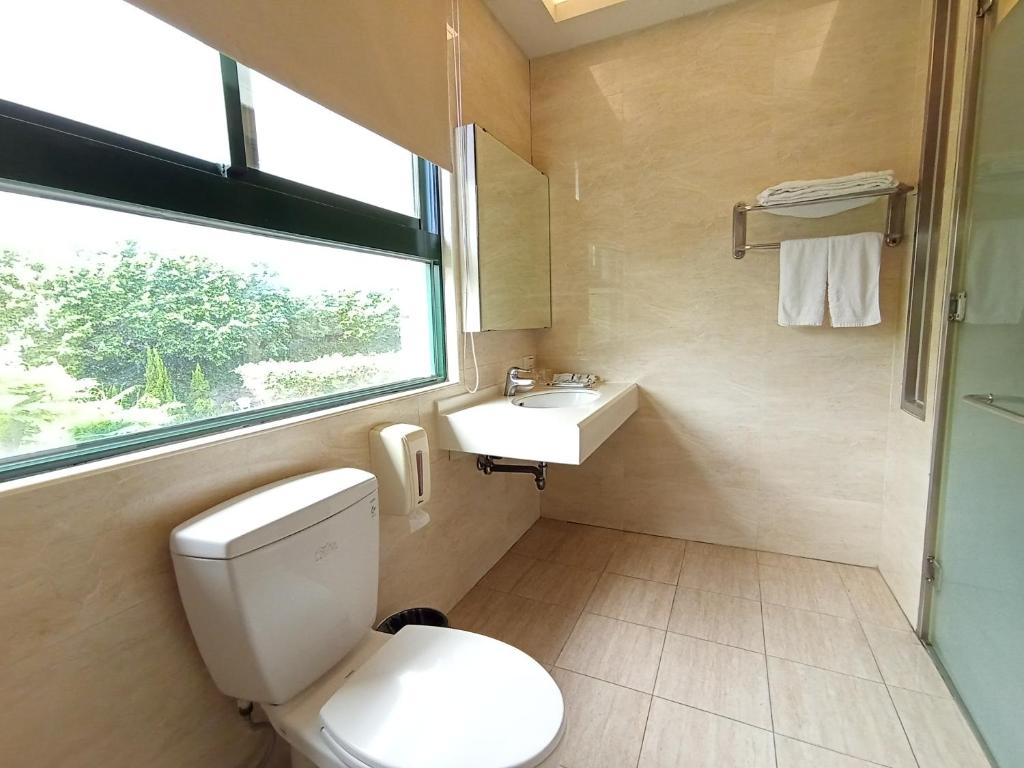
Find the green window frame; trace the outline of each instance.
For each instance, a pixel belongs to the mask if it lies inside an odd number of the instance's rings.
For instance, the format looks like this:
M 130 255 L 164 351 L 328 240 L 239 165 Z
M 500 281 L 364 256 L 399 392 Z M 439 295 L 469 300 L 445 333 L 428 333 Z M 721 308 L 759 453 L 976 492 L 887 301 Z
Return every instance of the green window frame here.
M 246 119 L 238 89 L 238 63 L 222 54 L 221 63 L 231 164 L 217 164 L 0 98 L 0 190 L 263 235 L 346 247 L 349 252 L 338 250 L 338 258 L 358 258 L 351 250 L 382 252 L 428 265 L 433 375 L 344 393 L 316 397 L 0 459 L 0 482 L 207 435 L 412 390 L 448 381 L 445 342 L 439 168 L 423 158 L 417 158 L 418 219 L 250 168 L 246 161 Z

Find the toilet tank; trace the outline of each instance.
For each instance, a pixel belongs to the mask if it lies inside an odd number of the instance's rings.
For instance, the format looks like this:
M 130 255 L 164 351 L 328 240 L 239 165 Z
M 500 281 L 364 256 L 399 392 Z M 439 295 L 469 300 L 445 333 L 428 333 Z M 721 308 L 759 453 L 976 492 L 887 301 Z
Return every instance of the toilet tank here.
M 229 697 L 281 705 L 326 672 L 358 644 L 372 627 L 377 607 L 379 538 L 377 484 L 373 474 L 350 468 L 317 472 L 286 479 L 231 499 L 177 526 L 171 534 L 171 553 L 181 598 L 197 645 L 216 686 Z

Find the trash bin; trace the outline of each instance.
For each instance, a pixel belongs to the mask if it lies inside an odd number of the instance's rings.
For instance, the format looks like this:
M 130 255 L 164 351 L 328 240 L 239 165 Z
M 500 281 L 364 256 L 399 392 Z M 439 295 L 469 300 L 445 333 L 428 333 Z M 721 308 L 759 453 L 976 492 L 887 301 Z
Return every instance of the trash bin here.
M 404 627 L 408 625 L 426 625 L 446 628 L 450 626 L 448 618 L 444 613 L 434 608 L 422 607 L 417 607 L 399 611 L 380 622 L 376 629 L 381 632 L 395 634 Z

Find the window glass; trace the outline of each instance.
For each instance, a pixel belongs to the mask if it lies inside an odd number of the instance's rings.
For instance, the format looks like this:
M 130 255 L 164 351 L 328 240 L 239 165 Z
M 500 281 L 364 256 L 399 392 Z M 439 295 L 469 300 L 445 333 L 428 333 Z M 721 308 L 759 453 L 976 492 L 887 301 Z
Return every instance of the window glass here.
M 219 53 L 122 0 L 3 0 L 0 4 L 0 99 L 11 101 L 214 162 L 228 162 L 229 156 Z
M 434 375 L 429 266 L 418 261 L 214 228 L 0 191 L 0 371 L 0 459 L 67 447 L 81 443 Z
M 259 168 L 265 172 L 417 218 L 415 157 L 410 152 L 256 72 L 240 68 L 243 97 L 254 113 Z

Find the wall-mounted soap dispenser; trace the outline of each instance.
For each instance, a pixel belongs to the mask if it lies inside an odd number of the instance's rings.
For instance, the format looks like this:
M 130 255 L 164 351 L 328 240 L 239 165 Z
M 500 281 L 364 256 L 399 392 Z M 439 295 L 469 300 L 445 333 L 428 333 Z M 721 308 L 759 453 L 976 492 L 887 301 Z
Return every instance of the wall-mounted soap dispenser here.
M 429 517 L 421 507 L 430 499 L 431 490 L 429 446 L 426 433 L 421 427 L 405 424 L 389 424 L 376 426 L 370 432 L 370 449 L 372 470 L 377 477 L 382 514 L 406 516 L 410 517 L 410 526 L 414 531 L 429 522 Z

